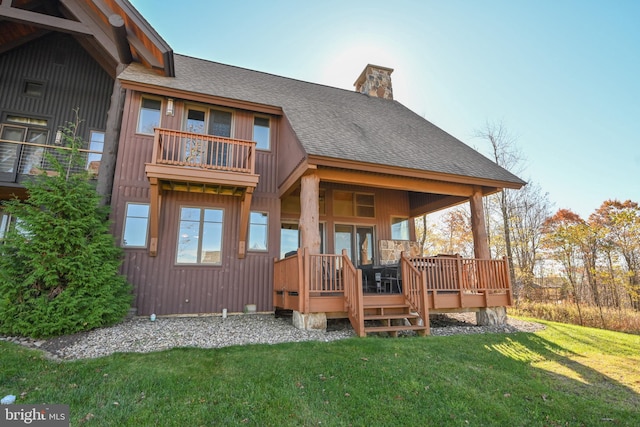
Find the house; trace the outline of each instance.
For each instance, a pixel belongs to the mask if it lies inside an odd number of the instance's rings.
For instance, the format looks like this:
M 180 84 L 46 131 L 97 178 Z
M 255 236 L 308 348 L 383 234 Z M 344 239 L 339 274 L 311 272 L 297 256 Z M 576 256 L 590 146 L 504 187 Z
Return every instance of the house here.
M 293 310 L 295 324 L 302 328 L 325 327 L 327 318 L 348 316 L 358 333 L 411 329 L 428 334 L 428 314 L 435 311 L 474 310 L 489 318 L 511 303 L 506 260 L 490 260 L 481 199 L 504 188 L 521 188 L 523 181 L 394 100 L 390 68 L 368 64 L 356 80 L 354 92 L 175 54 L 125 0 L 59 1 L 61 8 L 82 4 L 94 18 L 123 23 L 124 30 L 113 30 L 109 37 L 114 73 L 108 75 L 112 94 L 121 89 L 122 115 L 120 121 L 104 113 L 100 125 L 119 129 L 117 141 L 111 144 L 114 162 L 101 161 L 98 180 L 109 173 L 105 163 L 115 164 L 110 201 L 114 233 L 125 251 L 123 271 L 135 288 L 135 307 L 139 315 L 179 315 L 244 311 L 248 308 L 260 311 Z M 476 259 L 468 260 L 450 256 L 426 257 L 415 247 L 414 217 L 470 201 Z M 367 320 L 382 321 L 382 326 L 364 326 Z M 109 6 L 109 14 L 96 5 Z

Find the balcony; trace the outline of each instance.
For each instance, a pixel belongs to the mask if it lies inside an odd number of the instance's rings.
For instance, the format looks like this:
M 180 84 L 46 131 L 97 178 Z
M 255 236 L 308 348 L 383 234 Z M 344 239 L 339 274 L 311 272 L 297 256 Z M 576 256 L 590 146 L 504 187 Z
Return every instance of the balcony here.
M 36 175 L 45 172 L 49 174 L 54 173 L 49 160 L 49 156 L 62 160 L 64 155 L 70 152 L 71 148 L 67 147 L 49 145 L 25 142 L 19 142 L 1 139 L 0 142 L 0 182 L 9 183 L 21 183 L 30 176 Z M 78 150 L 84 161 L 81 166 L 75 165 L 72 169 L 73 172 L 79 172 L 86 169 L 92 177 L 97 177 L 102 152 L 80 149 Z
M 159 215 L 160 196 L 162 191 L 179 191 L 236 196 L 241 199 L 240 211 L 239 246 L 238 258 L 244 258 L 246 251 L 246 239 L 252 195 L 259 182 L 259 176 L 255 172 L 255 142 L 174 130 L 156 128 L 155 132 L 151 162 L 145 165 L 145 172 L 150 184 L 150 235 L 149 256 L 156 256 L 158 251 Z
M 187 132 L 182 131 L 156 128 L 151 163 L 146 163 L 145 172 L 150 181 L 157 178 L 163 190 L 182 191 L 241 196 L 250 188 L 256 188 L 260 177 L 255 173 L 255 142 Z

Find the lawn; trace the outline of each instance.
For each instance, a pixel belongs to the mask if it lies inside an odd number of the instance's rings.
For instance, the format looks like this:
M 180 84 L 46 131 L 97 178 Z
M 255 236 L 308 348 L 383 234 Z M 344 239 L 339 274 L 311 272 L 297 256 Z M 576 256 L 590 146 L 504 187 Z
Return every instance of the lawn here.
M 241 346 L 218 349 L 176 349 L 148 354 L 118 354 L 98 359 L 69 362 L 51 362 L 38 352 L 0 341 L 0 396 L 16 394 L 20 403 L 69 404 L 71 411 L 71 426 L 192 426 L 228 425 L 417 426 L 590 426 L 595 425 L 640 426 L 640 336 L 544 321 L 548 329 L 537 333 L 469 335 L 418 338 L 355 338 L 327 343 L 318 342 Z

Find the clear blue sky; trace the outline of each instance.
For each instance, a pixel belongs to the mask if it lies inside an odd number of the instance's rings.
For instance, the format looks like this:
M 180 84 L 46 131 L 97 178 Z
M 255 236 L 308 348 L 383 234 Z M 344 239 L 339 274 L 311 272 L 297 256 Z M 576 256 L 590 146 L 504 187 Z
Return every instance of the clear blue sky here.
M 164 0 L 130 0 L 140 12 L 177 53 L 302 80 L 353 90 L 353 83 L 368 62 L 396 69 L 392 75 L 394 98 L 439 127 L 486 154 L 489 147 L 473 135 L 488 122 L 502 122 L 515 138 L 528 163 L 521 178 L 538 183 L 556 208 L 569 208 L 586 218 L 608 198 L 629 199 L 640 203 L 640 0 L 452 0 L 444 1 L 422 0 L 330 0 L 316 1 L 294 0 L 186 0 L 179 2 Z

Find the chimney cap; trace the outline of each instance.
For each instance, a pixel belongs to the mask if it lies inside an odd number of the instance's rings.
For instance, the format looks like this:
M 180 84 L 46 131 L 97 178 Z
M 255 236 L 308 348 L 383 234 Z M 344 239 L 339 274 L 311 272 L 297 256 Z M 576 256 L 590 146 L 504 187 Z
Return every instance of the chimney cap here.
M 367 65 L 363 70 L 353 85 L 357 88 L 356 91 L 363 84 L 366 79 L 367 71 L 370 69 L 375 69 L 388 72 L 389 76 L 394 70 L 394 69 L 377 65 L 371 64 L 367 64 Z

